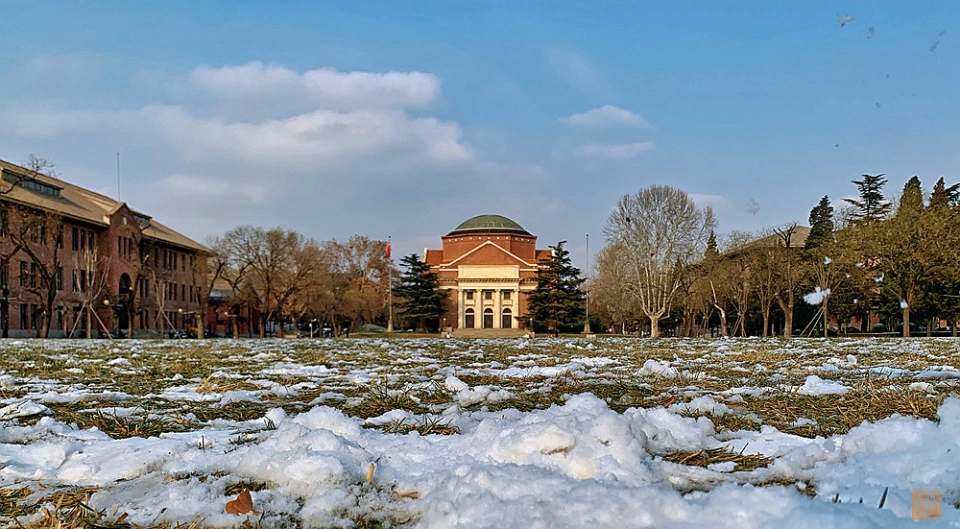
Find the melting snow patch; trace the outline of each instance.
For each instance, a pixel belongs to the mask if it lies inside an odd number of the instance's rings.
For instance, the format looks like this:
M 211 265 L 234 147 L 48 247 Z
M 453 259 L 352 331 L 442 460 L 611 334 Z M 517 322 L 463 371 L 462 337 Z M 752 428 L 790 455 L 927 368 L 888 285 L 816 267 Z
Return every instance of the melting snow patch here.
M 665 361 L 659 362 L 650 358 L 643 365 L 639 371 L 639 375 L 656 376 L 667 378 L 673 378 L 677 376 L 677 370 L 671 366 L 669 362 Z
M 797 392 L 799 395 L 815 396 L 833 394 L 844 394 L 848 392 L 849 388 L 839 383 L 832 381 L 822 379 L 815 375 L 808 375 L 804 383 Z

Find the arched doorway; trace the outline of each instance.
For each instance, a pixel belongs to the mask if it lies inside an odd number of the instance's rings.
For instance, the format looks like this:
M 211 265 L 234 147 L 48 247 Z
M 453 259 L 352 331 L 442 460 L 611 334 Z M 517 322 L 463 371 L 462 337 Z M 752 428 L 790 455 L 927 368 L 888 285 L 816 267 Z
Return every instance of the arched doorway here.
M 118 291 L 119 295 L 117 304 L 115 308 L 115 314 L 117 318 L 117 330 L 119 334 L 126 331 L 129 327 L 130 304 L 132 304 L 133 299 L 131 287 L 131 277 L 126 273 L 122 273 L 120 278 Z
M 489 308 L 484 309 L 483 318 L 483 328 L 493 328 L 494 319 L 493 310 Z
M 503 309 L 501 317 L 501 328 L 507 329 L 513 327 L 512 320 L 512 311 L 508 308 Z
M 465 310 L 464 323 L 464 328 L 475 328 L 475 316 L 474 309 L 470 308 Z

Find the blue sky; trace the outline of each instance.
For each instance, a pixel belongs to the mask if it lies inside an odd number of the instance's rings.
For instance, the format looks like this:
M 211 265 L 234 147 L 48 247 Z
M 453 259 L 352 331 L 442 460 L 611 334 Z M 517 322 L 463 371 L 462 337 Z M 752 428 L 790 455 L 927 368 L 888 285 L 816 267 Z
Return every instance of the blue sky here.
M 960 12 L 954 2 L 464 2 L 88 2 L 0 1 L 6 22 L 0 40 L 0 158 L 19 163 L 31 153 L 54 160 L 62 178 L 116 197 L 116 152 L 122 155 L 121 199 L 201 241 L 242 223 L 293 228 L 320 241 L 359 233 L 382 240 L 392 235 L 398 255 L 440 246 L 439 237 L 473 214 L 496 213 L 508 216 L 538 236 L 542 248 L 565 238 L 581 266 L 586 233 L 593 252 L 600 248 L 607 215 L 620 196 L 654 184 L 672 184 L 715 208 L 722 232 L 761 230 L 793 221 L 805 224 L 810 209 L 824 194 L 837 201 L 856 192 L 851 181 L 863 173 L 886 173 L 888 195 L 896 195 L 910 176 L 919 175 L 927 191 L 941 175 L 949 184 L 960 180 Z M 839 15 L 854 17 L 841 27 Z

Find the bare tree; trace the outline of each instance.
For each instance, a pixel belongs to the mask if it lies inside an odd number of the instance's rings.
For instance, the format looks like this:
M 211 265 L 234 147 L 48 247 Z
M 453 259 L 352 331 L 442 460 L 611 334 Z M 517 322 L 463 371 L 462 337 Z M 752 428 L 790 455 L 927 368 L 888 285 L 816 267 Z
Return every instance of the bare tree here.
M 681 283 L 681 273 L 683 268 L 702 257 L 710 233 L 717 223 L 711 208 L 699 208 L 685 192 L 668 186 L 653 186 L 641 190 L 635 195 L 625 195 L 619 201 L 604 230 L 608 244 L 621 244 L 627 270 L 623 286 L 627 294 L 634 298 L 640 311 L 650 320 L 652 337 L 659 336 L 659 320 L 668 313 Z
M 87 339 L 92 337 L 94 319 L 99 323 L 99 328 L 109 336 L 109 330 L 96 312 L 100 301 L 106 290 L 106 276 L 105 271 L 109 265 L 106 259 L 100 257 L 98 250 L 95 246 L 94 248 L 84 248 L 75 259 L 72 283 L 72 288 L 81 302 L 81 308 L 69 334 L 72 335 L 81 321 L 85 322 Z
M 774 230 L 778 240 L 776 245 L 770 248 L 769 256 L 773 267 L 777 272 L 777 289 L 774 293 L 774 298 L 784 315 L 783 337 L 791 337 L 793 330 L 793 320 L 798 286 L 804 274 L 803 267 L 800 260 L 799 252 L 793 249 L 798 226 L 795 222 Z
M 626 278 L 627 269 L 625 261 L 620 254 L 622 250 L 619 243 L 614 242 L 601 249 L 596 256 L 595 261 L 596 273 L 590 285 L 590 289 L 592 301 L 597 304 L 601 311 L 608 316 L 615 322 L 620 324 L 621 331 L 625 330 L 626 325 L 630 315 L 634 313 L 633 300 L 621 287 Z
M 63 272 L 61 260 L 62 238 L 62 217 L 58 214 L 47 211 L 18 207 L 7 210 L 15 212 L 16 220 L 9 231 L 11 240 L 29 260 L 21 262 L 19 282 L 23 291 L 36 296 L 43 316 L 38 334 L 40 338 L 47 338 L 49 334 L 53 312 L 59 292 L 63 287 Z

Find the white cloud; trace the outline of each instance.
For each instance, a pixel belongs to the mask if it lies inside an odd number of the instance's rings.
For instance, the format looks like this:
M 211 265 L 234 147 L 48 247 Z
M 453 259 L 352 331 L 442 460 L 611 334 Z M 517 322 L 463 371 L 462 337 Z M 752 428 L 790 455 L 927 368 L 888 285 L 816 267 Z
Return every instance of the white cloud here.
M 155 91 L 167 102 L 107 112 L 76 107 L 58 111 L 22 105 L 0 107 L 0 121 L 9 124 L 0 135 L 0 145 L 12 138 L 32 144 L 42 143 L 90 146 L 91 154 L 70 159 L 73 169 L 62 177 L 90 188 L 114 184 L 113 163 L 104 167 L 101 150 L 124 152 L 123 201 L 198 240 L 242 223 L 293 227 L 319 239 L 361 233 L 384 238 L 392 232 L 401 241 L 403 229 L 433 234 L 439 217 L 453 229 L 467 212 L 449 209 L 449 204 L 466 196 L 476 213 L 530 212 L 529 199 L 507 211 L 501 190 L 535 183 L 540 186 L 551 176 L 536 164 L 504 163 L 479 158 L 457 121 L 431 116 L 428 107 L 440 97 L 440 82 L 434 75 L 417 72 L 341 72 L 325 69 L 297 72 L 285 67 L 250 63 L 242 66 L 218 68 L 199 67 L 181 77 L 168 79 Z M 555 212 L 560 207 L 546 198 L 538 203 Z
M 257 60 L 240 66 L 227 66 L 216 68 L 208 66 L 197 67 L 189 74 L 189 81 L 193 86 L 214 97 L 220 102 L 220 111 L 229 115 L 258 117 L 267 114 L 277 117 L 288 116 L 319 108 L 346 111 L 360 109 L 400 109 L 425 106 L 436 100 L 440 92 L 440 81 L 435 75 L 421 72 L 342 72 L 329 68 L 315 69 L 300 73 L 280 65 L 265 65 Z
M 649 151 L 653 148 L 653 143 L 649 142 L 639 142 L 641 143 L 619 144 L 590 144 L 578 146 L 575 150 L 576 155 L 585 158 L 612 160 L 610 159 L 626 159 L 635 157 L 642 153 Z
M 612 105 L 607 105 L 593 109 L 583 113 L 571 115 L 563 120 L 573 126 L 588 126 L 592 127 L 615 126 L 647 127 L 649 124 L 644 118 L 628 110 Z

